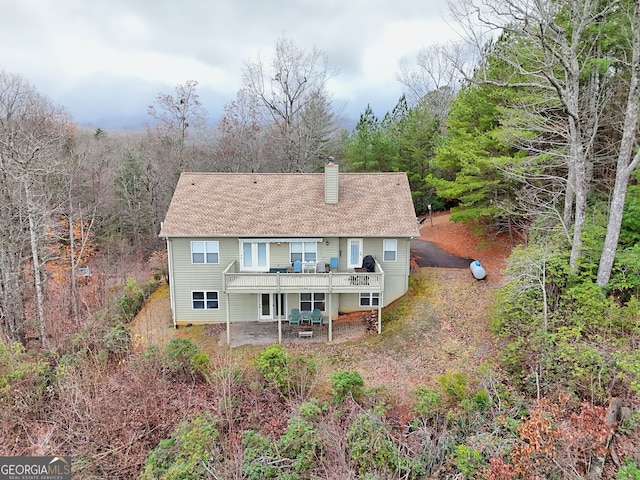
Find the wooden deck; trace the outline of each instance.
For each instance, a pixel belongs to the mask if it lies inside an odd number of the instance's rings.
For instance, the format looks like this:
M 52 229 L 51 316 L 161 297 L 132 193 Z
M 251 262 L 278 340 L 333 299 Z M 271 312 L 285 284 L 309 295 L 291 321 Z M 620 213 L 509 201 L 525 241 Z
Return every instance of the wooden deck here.
M 340 293 L 381 292 L 384 287 L 384 274 L 381 270 L 373 273 L 367 272 L 294 273 L 248 273 L 235 271 L 235 262 L 232 262 L 223 273 L 224 280 L 223 287 L 224 292 L 291 292 L 320 291 Z

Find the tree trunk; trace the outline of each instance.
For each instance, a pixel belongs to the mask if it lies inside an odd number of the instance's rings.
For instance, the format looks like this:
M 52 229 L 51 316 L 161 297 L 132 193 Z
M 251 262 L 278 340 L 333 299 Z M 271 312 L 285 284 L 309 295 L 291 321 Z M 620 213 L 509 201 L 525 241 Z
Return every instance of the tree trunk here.
M 598 286 L 604 287 L 609 281 L 617 249 L 620 231 L 629 176 L 628 172 L 622 172 L 618 171 L 616 175 L 616 179 L 610 206 L 609 216 L 606 235 L 600 259 L 596 282 Z
M 573 208 L 575 197 L 575 168 L 572 160 L 570 158 L 567 163 L 568 169 L 564 203 L 564 209 L 562 217 L 565 231 L 569 232 L 572 224 L 573 214 Z
M 573 233 L 570 257 L 570 266 L 575 272 L 577 269 L 577 261 L 581 254 L 582 246 L 582 234 L 586 215 L 587 191 L 584 152 L 577 126 L 571 116 L 569 120 L 571 132 L 570 158 L 569 162 L 573 163 L 574 177 L 575 211 L 573 226 Z
M 70 280 L 71 294 L 71 303 L 74 322 L 77 328 L 79 325 L 79 312 L 78 303 L 77 280 L 77 266 L 75 247 L 74 221 L 72 200 L 71 195 L 71 189 L 70 187 L 69 192 L 69 240 L 70 250 L 69 254 L 70 258 L 70 272 L 71 276 Z
M 30 235 L 30 242 L 32 259 L 34 274 L 34 283 L 36 295 L 36 305 L 39 324 L 39 328 L 42 347 L 46 348 L 48 344 L 46 334 L 46 320 L 44 306 L 44 297 L 42 285 L 41 267 L 38 249 L 34 208 L 28 179 L 22 181 L 23 185 L 27 204 L 28 219 Z
M 622 149 L 619 157 L 615 183 L 610 208 L 606 234 L 598 270 L 596 282 L 598 286 L 603 287 L 609 282 L 617 248 L 620 232 L 627 189 L 631 174 L 640 161 L 640 151 L 638 151 L 632 161 L 627 165 L 628 158 L 630 158 L 631 148 L 627 149 L 629 153 L 629 157 L 624 158 L 622 153 Z M 636 122 L 638 115 L 636 102 Z M 632 145 L 633 139 L 630 139 L 630 144 Z
M 618 155 L 615 183 L 610 208 L 607 230 L 599 265 L 596 282 L 598 286 L 603 287 L 609 282 L 618 244 L 628 184 L 631 174 L 640 161 L 640 150 L 633 155 L 638 127 L 640 92 L 640 34 L 639 30 L 640 16 L 640 2 L 635 0 L 633 11 L 630 15 L 630 23 L 632 38 L 631 74 L 624 121 L 623 134 Z

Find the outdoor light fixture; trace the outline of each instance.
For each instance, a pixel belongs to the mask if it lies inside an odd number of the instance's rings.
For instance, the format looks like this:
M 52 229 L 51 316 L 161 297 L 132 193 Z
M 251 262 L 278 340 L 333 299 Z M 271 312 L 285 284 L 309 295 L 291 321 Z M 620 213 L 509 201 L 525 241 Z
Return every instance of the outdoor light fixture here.
M 329 246 L 330 243 L 328 239 L 326 242 L 326 246 Z

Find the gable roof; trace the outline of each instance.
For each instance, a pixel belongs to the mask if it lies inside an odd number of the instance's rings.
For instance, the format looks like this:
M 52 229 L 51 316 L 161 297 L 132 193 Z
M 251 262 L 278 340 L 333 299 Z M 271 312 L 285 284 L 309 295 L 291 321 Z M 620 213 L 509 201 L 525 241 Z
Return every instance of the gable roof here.
M 288 173 L 280 174 L 260 173 L 183 173 L 179 180 L 160 232 L 160 237 L 185 236 L 224 236 L 281 237 L 334 236 L 419 237 L 418 226 L 406 173 L 339 173 L 338 204 L 325 204 L 324 173 Z

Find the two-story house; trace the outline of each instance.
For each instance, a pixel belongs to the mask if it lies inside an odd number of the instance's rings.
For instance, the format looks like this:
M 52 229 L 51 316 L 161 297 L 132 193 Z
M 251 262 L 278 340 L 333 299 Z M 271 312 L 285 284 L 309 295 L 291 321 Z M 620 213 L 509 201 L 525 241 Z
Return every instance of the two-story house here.
M 227 323 L 227 341 L 230 342 L 229 324 L 236 322 L 278 322 L 279 342 L 282 322 L 286 322 L 292 308 L 302 311 L 320 310 L 332 341 L 332 321 L 342 312 L 378 309 L 378 330 L 380 334 L 381 309 L 407 292 L 410 269 L 410 240 L 420 235 L 406 173 L 340 173 L 337 163 L 328 162 L 323 173 L 237 173 L 182 173 L 159 235 L 167 241 L 171 304 L 174 326 L 192 324 Z M 363 260 L 368 260 L 373 265 L 363 268 Z

